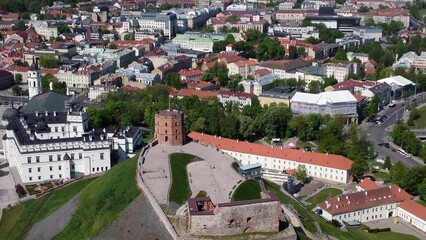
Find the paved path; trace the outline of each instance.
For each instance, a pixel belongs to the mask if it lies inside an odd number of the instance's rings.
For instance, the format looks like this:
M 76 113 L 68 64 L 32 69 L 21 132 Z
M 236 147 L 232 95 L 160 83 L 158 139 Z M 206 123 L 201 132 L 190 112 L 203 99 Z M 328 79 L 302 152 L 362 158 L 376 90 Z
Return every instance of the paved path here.
M 166 240 L 173 239 L 168 232 L 144 194 L 145 193 L 141 193 L 121 214 L 119 218 L 105 228 L 97 237 L 93 238 L 95 240 L 116 240 L 127 239 L 131 240 L 136 239 L 144 239 L 151 240 L 157 239 Z
M 61 232 L 68 224 L 75 213 L 77 209 L 78 205 L 78 199 L 79 195 L 77 195 L 61 207 L 46 218 L 39 222 L 34 224 L 27 235 L 26 239 L 31 240 L 50 239 Z
M 11 170 L 10 169 L 4 161 L 0 164 L 0 220 L 2 216 L 2 209 L 7 207 L 10 203 L 12 205 L 19 202 L 19 198 L 15 190 L 15 182 L 12 176 Z
M 205 190 L 211 196 L 214 202 L 224 202 L 229 201 L 229 193 L 238 182 L 244 179 L 232 169 L 231 164 L 234 161 L 232 157 L 219 151 L 214 148 L 204 146 L 198 143 L 191 142 L 183 146 L 167 146 L 157 145 L 149 150 L 145 158 L 145 162 L 142 167 L 144 181 L 154 196 L 160 204 L 168 204 L 168 195 L 170 183 L 169 154 L 176 152 L 182 152 L 194 155 L 204 159 L 204 163 L 192 163 L 188 165 L 188 170 L 191 189 L 194 197 L 200 190 Z

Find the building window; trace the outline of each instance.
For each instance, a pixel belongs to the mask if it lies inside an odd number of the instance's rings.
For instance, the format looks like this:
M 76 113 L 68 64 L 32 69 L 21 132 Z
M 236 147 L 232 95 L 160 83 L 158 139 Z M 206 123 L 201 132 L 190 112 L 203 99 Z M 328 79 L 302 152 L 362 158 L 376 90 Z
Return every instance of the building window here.
M 53 160 L 53 155 L 49 155 L 49 162 L 52 162 Z
M 75 126 L 73 126 L 73 131 L 76 132 L 77 132 L 77 127 Z
M 38 176 L 38 180 L 41 180 L 41 176 Z
M 37 169 L 39 173 L 41 171 L 41 167 L 39 167 Z
M 58 166 L 58 169 L 61 170 L 61 166 Z
M 49 168 L 51 172 L 53 169 L 53 167 L 51 166 Z
M 32 181 L 32 177 L 29 177 L 29 180 Z
M 31 163 L 31 157 L 27 157 L 28 164 L 29 163 Z
M 36 156 L 36 162 L 39 163 L 40 161 L 40 157 L 38 156 Z
M 55 127 L 55 132 L 58 132 L 58 127 Z
M 109 170 L 108 169 L 108 167 L 105 167 L 105 171 Z
M 64 132 L 65 132 L 65 127 L 61 127 L 61 131 Z
M 93 167 L 92 172 L 95 172 L 95 168 L 94 169 Z
M 82 159 L 82 153 L 79 153 L 79 159 Z
M 62 178 L 62 174 L 59 174 L 59 178 Z
M 97 171 L 99 171 L 99 167 L 97 167 Z
M 50 175 L 50 179 L 53 179 L 53 175 Z
M 104 153 L 100 153 L 100 160 L 104 160 Z
M 103 171 L 103 167 L 101 167 L 101 171 Z
M 72 171 L 73 170 L 75 169 L 75 165 L 73 163 L 71 166 Z
M 73 159 L 74 161 L 74 155 L 76 154 L 72 153 L 70 157 L 72 161 Z
M 28 169 L 30 174 L 32 172 L 32 168 L 31 168 Z

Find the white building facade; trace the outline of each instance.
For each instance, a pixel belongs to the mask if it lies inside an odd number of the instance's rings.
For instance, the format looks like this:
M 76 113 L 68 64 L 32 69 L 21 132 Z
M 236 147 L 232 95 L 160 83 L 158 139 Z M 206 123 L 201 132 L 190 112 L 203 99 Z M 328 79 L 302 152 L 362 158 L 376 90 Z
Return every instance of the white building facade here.
M 296 169 L 300 165 L 305 165 L 308 176 L 334 182 L 345 183 L 349 182 L 349 170 L 352 164 L 352 161 L 340 155 L 336 155 L 301 151 L 303 150 L 288 149 L 263 145 L 219 137 L 195 132 L 191 132 L 188 136 L 194 140 L 210 145 L 233 157 L 242 165 L 247 165 L 257 163 L 261 164 L 263 170 L 284 171 L 290 169 Z

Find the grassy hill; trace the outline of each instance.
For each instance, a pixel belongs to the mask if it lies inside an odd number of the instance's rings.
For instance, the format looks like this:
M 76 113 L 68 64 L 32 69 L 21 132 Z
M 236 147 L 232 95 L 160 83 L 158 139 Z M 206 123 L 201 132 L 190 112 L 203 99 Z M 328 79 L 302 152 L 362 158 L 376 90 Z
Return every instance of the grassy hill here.
M 140 193 L 136 185 L 135 179 L 137 156 L 129 160 L 115 166 L 102 176 L 95 181 L 81 192 L 78 209 L 68 225 L 61 234 L 56 235 L 54 239 L 88 239 L 99 234 L 101 230 L 116 219 L 119 215 Z
M 62 206 L 81 191 L 88 184 L 96 178 L 86 178 L 88 179 L 83 179 L 70 184 L 53 192 L 50 197 L 46 195 L 37 199 L 28 201 L 9 209 L 5 209 L 0 223 L 0 239 L 17 239 L 18 237 L 24 229 L 26 225 L 30 224 L 30 226 L 35 223 L 40 221 L 47 217 Z M 36 212 L 39 208 L 46 198 L 48 198 L 37 214 Z M 31 218 L 34 214 L 34 219 L 31 224 L 30 223 Z
M 191 195 L 191 190 L 189 184 L 187 170 L 187 165 L 192 162 L 196 160 L 196 156 L 190 154 L 182 153 L 170 153 L 171 177 L 172 180 L 169 195 L 169 201 L 174 202 L 180 205 L 184 204 Z

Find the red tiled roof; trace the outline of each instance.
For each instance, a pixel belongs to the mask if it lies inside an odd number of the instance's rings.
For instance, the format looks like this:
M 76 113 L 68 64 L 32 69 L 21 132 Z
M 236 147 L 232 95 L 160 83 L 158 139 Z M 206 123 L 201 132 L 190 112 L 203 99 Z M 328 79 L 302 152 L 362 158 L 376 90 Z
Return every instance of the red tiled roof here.
M 354 94 L 353 95 L 357 101 L 357 103 L 359 103 L 363 101 L 366 97 L 360 95 Z
M 258 76 L 262 76 L 272 73 L 267 69 L 256 69 L 254 72 L 254 73 L 260 75 Z
M 220 90 L 219 93 L 220 96 L 224 98 L 228 98 L 232 96 L 235 96 L 241 99 L 244 99 L 251 98 L 255 95 L 243 92 L 234 91 L 224 90 Z
M 368 190 L 376 189 L 380 188 L 380 186 L 368 178 L 364 178 L 358 185 L 358 186 L 367 191 Z
M 349 170 L 352 164 L 351 160 L 343 156 L 339 155 L 328 154 L 313 152 L 305 152 L 301 150 L 276 147 L 274 147 L 242 141 L 205 134 L 195 132 L 191 132 L 188 136 L 193 139 L 206 143 L 220 149 L 250 154 L 290 160 L 302 163 L 310 164 L 344 170 Z
M 404 201 L 398 206 L 402 209 L 420 218 L 425 221 L 426 221 L 426 207 L 423 206 L 410 199 L 408 199 Z
M 333 215 L 351 212 L 387 204 L 398 203 L 403 201 L 407 199 L 412 199 L 413 197 L 398 186 L 393 184 L 392 186 L 352 193 L 342 195 L 331 198 L 324 202 L 318 205 L 322 209 Z
M 253 59 L 249 60 L 245 60 L 236 62 L 233 63 L 238 67 L 253 66 L 258 65 L 258 62 L 256 60 L 252 60 Z
M 179 72 L 180 76 L 188 76 L 201 75 L 205 72 L 204 71 L 197 69 L 181 69 Z
M 351 80 L 347 80 L 333 85 L 331 87 L 335 90 L 348 90 L 355 87 L 360 87 L 362 88 L 367 86 L 371 87 L 375 86 L 375 82 L 369 81 L 359 81 Z
M 13 72 L 28 72 L 29 68 L 30 67 L 18 66 L 11 65 L 7 67 L 6 70 Z
M 177 96 L 184 97 L 197 96 L 198 98 L 202 98 L 217 97 L 218 93 L 218 92 L 201 91 L 189 89 L 181 89 L 177 95 Z

